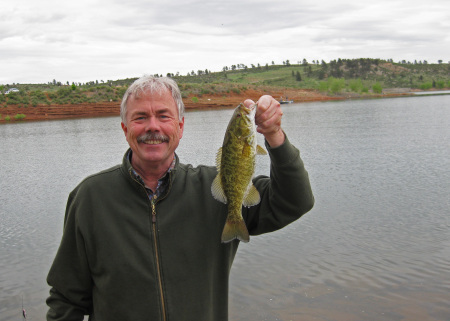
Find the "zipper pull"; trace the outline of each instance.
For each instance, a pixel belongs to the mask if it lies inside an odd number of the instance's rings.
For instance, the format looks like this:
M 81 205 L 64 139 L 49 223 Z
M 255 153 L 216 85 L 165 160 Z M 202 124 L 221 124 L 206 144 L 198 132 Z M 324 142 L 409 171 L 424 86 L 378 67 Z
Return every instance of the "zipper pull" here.
M 151 200 L 152 214 L 152 222 L 155 223 L 156 223 L 156 210 L 155 205 L 157 196 L 156 194 L 154 195 L 153 196 Z

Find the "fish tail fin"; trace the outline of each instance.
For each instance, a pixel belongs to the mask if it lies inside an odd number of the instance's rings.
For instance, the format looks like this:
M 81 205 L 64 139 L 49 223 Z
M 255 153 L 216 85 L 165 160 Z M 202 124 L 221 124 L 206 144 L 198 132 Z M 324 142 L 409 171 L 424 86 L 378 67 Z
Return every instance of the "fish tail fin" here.
M 227 219 L 224 227 L 221 239 L 222 243 L 226 243 L 230 242 L 235 239 L 238 239 L 243 242 L 249 242 L 250 238 L 249 233 L 246 226 L 244 221 L 242 220 L 237 221 L 229 220 Z

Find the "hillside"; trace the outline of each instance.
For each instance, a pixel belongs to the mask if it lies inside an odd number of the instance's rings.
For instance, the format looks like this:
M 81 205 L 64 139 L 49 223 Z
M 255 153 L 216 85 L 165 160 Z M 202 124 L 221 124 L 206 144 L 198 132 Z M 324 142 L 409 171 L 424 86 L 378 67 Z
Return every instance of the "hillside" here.
M 280 65 L 253 65 L 249 67 L 241 64 L 224 67 L 221 72 L 202 71 L 192 72 L 185 76 L 167 73 L 178 82 L 187 109 L 200 108 L 233 107 L 246 98 L 258 99 L 261 94 L 270 94 L 276 98 L 287 97 L 298 102 L 319 100 L 376 97 L 422 90 L 445 89 L 450 87 L 450 64 L 404 63 L 396 63 L 374 59 L 362 59 L 344 60 L 338 59 L 328 63 L 315 61 L 311 64 L 304 60 L 301 64 L 292 64 L 287 61 Z M 94 81 L 82 84 L 75 83 L 63 85 L 55 80 L 46 84 L 17 84 L 0 86 L 0 122 L 8 122 L 18 120 L 35 120 L 118 115 L 120 102 L 125 90 L 136 78 L 129 78 L 120 80 Z M 20 92 L 3 93 L 10 88 L 17 88 Z

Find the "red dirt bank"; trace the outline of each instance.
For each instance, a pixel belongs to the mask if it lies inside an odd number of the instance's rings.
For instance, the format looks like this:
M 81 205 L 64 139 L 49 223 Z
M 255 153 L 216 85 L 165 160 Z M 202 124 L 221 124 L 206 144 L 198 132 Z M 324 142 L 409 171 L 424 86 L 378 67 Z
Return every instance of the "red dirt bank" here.
M 7 107 L 1 107 L 0 112 L 1 116 L 0 123 L 9 123 L 16 122 L 14 116 L 18 114 L 23 114 L 27 117 L 22 121 L 35 121 L 60 119 L 81 118 L 111 116 L 119 116 L 120 102 L 103 102 L 101 103 L 94 103 L 71 105 L 39 105 L 35 107 L 22 107 L 11 105 Z M 268 94 L 277 99 L 281 97 L 287 97 L 297 102 L 303 102 L 333 100 L 345 99 L 351 97 L 343 96 L 328 96 L 313 90 L 277 89 L 264 88 L 260 90 L 251 90 L 243 91 L 239 94 L 234 93 L 207 95 L 198 98 L 198 102 L 193 102 L 191 97 L 184 99 L 186 110 L 195 109 L 208 109 L 228 107 L 234 107 L 248 98 L 253 99 L 255 102 L 261 95 Z M 9 121 L 4 120 L 6 116 L 10 117 Z

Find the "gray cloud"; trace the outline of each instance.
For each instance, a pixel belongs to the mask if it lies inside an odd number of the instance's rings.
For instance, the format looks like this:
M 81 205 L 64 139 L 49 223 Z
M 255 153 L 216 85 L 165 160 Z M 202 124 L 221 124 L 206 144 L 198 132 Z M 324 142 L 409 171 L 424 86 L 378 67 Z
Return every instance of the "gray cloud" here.
M 201 69 L 219 70 L 224 66 L 239 63 L 250 64 L 302 60 L 371 57 L 388 59 L 449 60 L 450 40 L 448 33 L 450 5 L 447 0 L 435 0 L 431 3 L 424 3 L 418 0 L 381 0 L 374 2 L 324 0 L 320 2 L 311 0 L 287 0 L 282 2 L 262 0 L 217 1 L 177 0 L 168 1 L 144 0 L 106 0 L 67 2 L 21 0 L 20 4 L 13 3 L 0 12 L 0 45 L 3 62 L 0 83 L 25 82 L 45 82 L 52 79 L 78 81 L 123 78 L 149 73 L 186 72 Z

